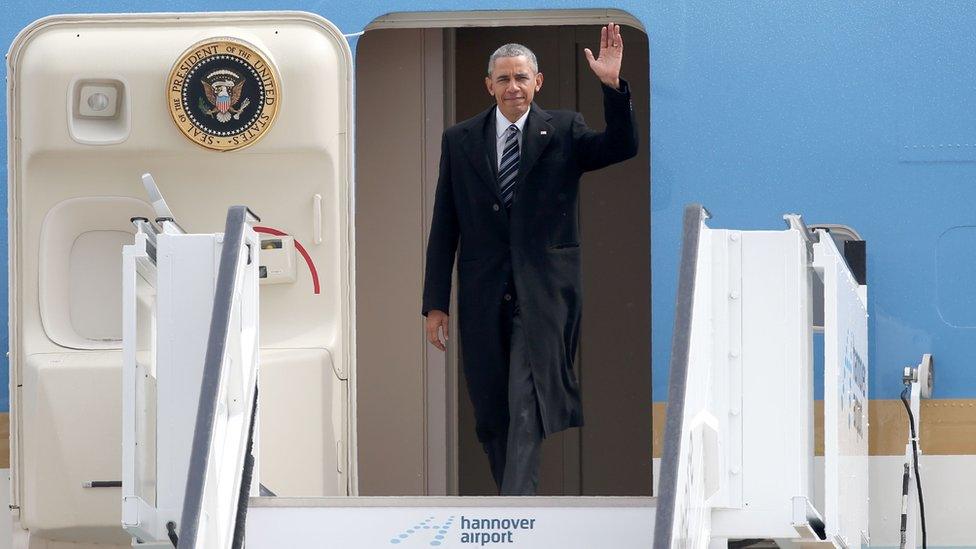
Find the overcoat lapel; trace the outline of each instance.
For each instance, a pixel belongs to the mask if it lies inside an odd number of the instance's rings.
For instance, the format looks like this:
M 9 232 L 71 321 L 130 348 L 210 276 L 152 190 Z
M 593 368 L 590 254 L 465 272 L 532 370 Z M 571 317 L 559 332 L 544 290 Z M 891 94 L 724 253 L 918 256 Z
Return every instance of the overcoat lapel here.
M 538 159 L 549 143 L 554 131 L 553 127 L 548 121 L 553 117 L 533 103 L 524 128 L 519 171 L 519 186 L 523 183 Z
M 483 135 L 486 150 L 488 157 L 488 162 L 491 172 L 491 180 L 497 185 L 498 172 L 497 168 L 498 164 L 497 151 L 496 120 L 497 113 L 492 110 L 488 115 L 485 121 Z
M 493 113 L 495 107 L 491 107 L 481 116 L 483 124 L 476 124 L 467 129 L 462 139 L 462 146 L 468 158 L 478 175 L 497 199 L 501 201 L 500 191 L 491 163 L 486 135 L 492 128 L 494 120 Z M 492 149 L 495 143 L 492 141 Z

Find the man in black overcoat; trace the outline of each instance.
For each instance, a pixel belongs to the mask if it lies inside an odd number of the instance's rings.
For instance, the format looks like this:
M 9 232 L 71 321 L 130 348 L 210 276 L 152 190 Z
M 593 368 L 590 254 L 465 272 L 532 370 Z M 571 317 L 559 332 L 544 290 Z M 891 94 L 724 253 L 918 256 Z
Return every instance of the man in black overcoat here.
M 423 301 L 428 340 L 443 351 L 447 340 L 452 272 L 456 253 L 458 257 L 458 308 L 462 363 L 477 422 L 477 434 L 489 457 L 493 477 L 502 495 L 534 495 L 538 484 L 539 450 L 543 437 L 583 423 L 579 385 L 572 365 L 578 344 L 581 313 L 581 283 L 577 207 L 580 175 L 635 156 L 638 142 L 628 84 L 619 77 L 623 48 L 619 25 L 611 23 L 602 29 L 599 56 L 584 50 L 590 68 L 602 83 L 606 128 L 601 134 L 588 128 L 578 112 L 544 110 L 531 101 L 544 83 L 534 53 L 519 44 L 505 44 L 490 57 L 485 85 L 497 105 L 444 131 L 432 224 L 429 238 Z

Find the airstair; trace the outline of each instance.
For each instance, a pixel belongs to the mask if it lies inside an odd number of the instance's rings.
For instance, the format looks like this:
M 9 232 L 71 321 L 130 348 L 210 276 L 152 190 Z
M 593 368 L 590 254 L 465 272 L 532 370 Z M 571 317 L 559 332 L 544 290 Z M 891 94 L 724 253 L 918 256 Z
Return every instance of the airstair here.
M 782 545 L 853 547 L 868 544 L 867 395 L 867 294 L 863 273 L 850 268 L 863 263 L 863 241 L 837 242 L 826 229 L 809 230 L 798 216 L 786 215 L 786 231 L 745 231 L 709 229 L 705 209 L 695 204 L 686 211 L 673 341 L 669 404 L 658 498 L 485 498 L 330 497 L 302 498 L 259 496 L 254 441 L 261 435 L 254 419 L 258 399 L 257 306 L 259 243 L 252 226 L 257 217 L 241 205 L 229 210 L 224 234 L 186 235 L 171 218 L 159 217 L 157 226 L 137 218 L 135 244 L 125 247 L 125 452 L 123 522 L 126 530 L 143 545 L 211 548 L 240 547 L 244 537 L 251 548 L 301 546 L 315 538 L 335 547 L 446 546 L 592 547 L 597 545 L 675 547 L 723 546 L 734 539 L 771 539 Z M 817 480 L 813 444 L 813 332 L 823 331 L 825 443 L 822 480 Z M 166 347 L 185 330 L 210 334 L 205 344 Z
M 808 546 L 860 547 L 869 544 L 868 509 L 867 287 L 863 267 L 865 244 L 855 239 L 845 243 L 823 228 L 811 231 L 797 215 L 785 215 L 786 231 L 745 231 L 709 228 L 707 211 L 698 204 L 686 207 L 671 357 L 667 416 L 654 538 L 655 548 L 723 546 L 733 540 L 772 540 L 783 547 Z M 822 332 L 824 364 L 824 454 L 821 477 L 814 457 L 814 332 Z
M 210 547 L 241 547 L 247 497 L 256 491 L 254 444 L 257 405 L 259 240 L 252 226 L 257 217 L 241 205 L 229 209 L 223 234 L 186 234 L 174 219 L 149 174 L 142 176 L 157 213 L 156 224 L 145 218 L 132 218 L 137 229 L 134 244 L 123 247 L 123 437 L 122 525 L 138 544 L 149 546 Z

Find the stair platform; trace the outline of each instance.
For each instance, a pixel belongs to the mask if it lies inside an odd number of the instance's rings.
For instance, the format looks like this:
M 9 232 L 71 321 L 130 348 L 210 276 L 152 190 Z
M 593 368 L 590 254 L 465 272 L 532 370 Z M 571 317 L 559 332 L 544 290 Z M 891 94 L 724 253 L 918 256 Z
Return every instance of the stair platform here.
M 303 546 L 357 548 L 404 547 L 433 547 L 448 548 L 509 546 L 531 548 L 651 547 L 657 498 L 643 497 L 473 497 L 323 497 L 319 498 L 251 497 L 247 517 L 247 544 L 249 549 L 265 549 Z

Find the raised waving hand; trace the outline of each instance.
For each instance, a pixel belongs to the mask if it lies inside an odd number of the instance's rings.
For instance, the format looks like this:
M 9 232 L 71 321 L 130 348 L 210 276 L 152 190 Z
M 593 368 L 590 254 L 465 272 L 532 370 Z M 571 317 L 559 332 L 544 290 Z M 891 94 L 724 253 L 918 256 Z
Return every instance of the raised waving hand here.
M 619 89 L 619 77 L 623 52 L 623 43 L 620 31 L 620 26 L 611 22 L 605 27 L 601 28 L 601 34 L 599 56 L 595 57 L 589 47 L 583 50 L 591 69 L 600 80 L 604 84 L 615 89 Z

